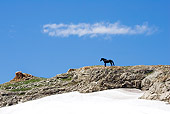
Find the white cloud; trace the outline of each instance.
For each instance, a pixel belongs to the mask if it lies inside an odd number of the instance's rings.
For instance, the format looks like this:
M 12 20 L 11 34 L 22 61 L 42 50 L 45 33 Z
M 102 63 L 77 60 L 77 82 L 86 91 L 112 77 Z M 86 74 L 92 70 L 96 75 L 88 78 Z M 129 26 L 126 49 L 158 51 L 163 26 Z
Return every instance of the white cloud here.
M 149 27 L 147 23 L 145 23 L 141 25 L 136 25 L 132 27 L 130 26 L 123 25 L 118 22 L 112 23 L 106 23 L 101 22 L 101 23 L 88 24 L 88 23 L 70 24 L 47 24 L 43 26 L 43 32 L 48 34 L 49 36 L 64 37 L 68 37 L 72 35 L 76 35 L 80 37 L 85 36 L 96 37 L 102 35 L 131 35 L 142 34 L 146 34 L 146 35 L 154 33 L 156 30 L 156 28 L 154 27 Z

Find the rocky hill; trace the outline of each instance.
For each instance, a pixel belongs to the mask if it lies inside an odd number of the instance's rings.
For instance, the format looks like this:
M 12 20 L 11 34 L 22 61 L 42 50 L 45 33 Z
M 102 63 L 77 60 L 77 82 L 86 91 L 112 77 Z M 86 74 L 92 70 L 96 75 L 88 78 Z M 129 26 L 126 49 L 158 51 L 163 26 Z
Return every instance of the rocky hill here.
M 144 99 L 165 101 L 170 103 L 170 65 L 166 65 L 148 66 L 138 65 L 140 66 L 114 66 L 110 67 L 96 66 L 89 66 L 77 69 L 70 69 L 65 73 L 57 75 L 54 77 L 46 79 L 47 78 L 43 78 L 32 76 L 32 75 L 20 72 L 16 72 L 16 77 L 9 82 L 0 85 L 0 107 L 9 106 L 20 103 L 20 102 L 24 102 L 36 99 L 55 94 L 58 94 L 75 91 L 78 91 L 82 93 L 86 93 L 100 91 L 109 89 L 120 88 L 137 88 L 146 92 L 140 98 Z

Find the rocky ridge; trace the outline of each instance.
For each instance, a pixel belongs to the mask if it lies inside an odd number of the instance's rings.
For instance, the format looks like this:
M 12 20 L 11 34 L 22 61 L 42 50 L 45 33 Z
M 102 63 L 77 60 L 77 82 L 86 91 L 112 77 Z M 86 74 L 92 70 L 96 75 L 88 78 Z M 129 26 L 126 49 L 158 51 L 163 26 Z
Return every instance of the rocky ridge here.
M 58 94 L 75 91 L 78 91 L 82 93 L 86 93 L 100 91 L 109 89 L 120 88 L 137 88 L 146 92 L 140 98 L 144 99 L 165 101 L 170 103 L 170 65 L 163 65 L 149 66 L 139 65 L 137 66 L 114 66 L 110 67 L 96 66 L 89 66 L 77 69 L 69 69 L 67 73 L 59 74 L 54 77 L 46 79 L 47 78 L 41 78 L 37 77 L 21 72 L 17 72 L 15 78 L 9 82 L 0 85 L 0 107 L 9 106 L 20 103 L 20 102 L 24 102 L 36 99 L 55 94 Z

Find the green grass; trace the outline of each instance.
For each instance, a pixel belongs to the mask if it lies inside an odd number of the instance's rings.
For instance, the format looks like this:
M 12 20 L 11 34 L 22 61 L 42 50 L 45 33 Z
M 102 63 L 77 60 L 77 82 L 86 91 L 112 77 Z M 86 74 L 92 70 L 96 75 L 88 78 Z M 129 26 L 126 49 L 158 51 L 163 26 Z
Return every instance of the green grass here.
M 68 81 L 72 80 L 72 76 L 68 76 L 67 78 L 61 79 L 60 80 L 64 81 Z
M 155 71 L 153 70 L 149 71 L 151 72 L 146 73 L 146 75 L 149 75 L 153 73 Z
M 6 83 L 1 85 L 1 89 L 2 88 L 15 87 L 16 87 L 20 85 L 20 83 L 18 82 L 14 83 Z
M 11 83 L 9 82 L 10 83 L 1 84 L 0 87 L 2 89 L 4 89 L 9 90 L 5 88 L 11 87 L 15 87 L 13 88 L 17 87 L 31 83 L 39 82 L 39 81 L 47 79 L 45 78 L 37 78 L 39 77 L 35 78 L 29 80 L 16 82 Z M 24 91 L 32 89 L 30 88 L 24 88 L 22 89 L 13 89 L 9 91 Z M 40 86 L 41 88 L 41 85 Z
M 32 79 L 24 81 L 23 80 L 23 84 L 27 84 L 31 83 L 38 82 L 44 79 L 42 78 L 34 78 L 36 79 Z

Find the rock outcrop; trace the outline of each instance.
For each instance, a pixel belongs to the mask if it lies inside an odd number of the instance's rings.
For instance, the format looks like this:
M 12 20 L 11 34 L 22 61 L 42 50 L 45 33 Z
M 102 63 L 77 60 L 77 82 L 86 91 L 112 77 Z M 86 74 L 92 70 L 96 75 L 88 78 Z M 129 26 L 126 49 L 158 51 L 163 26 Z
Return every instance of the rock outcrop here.
M 109 89 L 120 88 L 136 88 L 145 91 L 144 95 L 139 98 L 145 99 L 166 101 L 170 103 L 170 65 L 166 65 L 148 66 L 140 65 L 138 66 L 114 66 L 110 67 L 96 66 L 91 66 L 85 67 L 78 69 L 69 69 L 67 73 L 60 74 L 48 79 L 35 77 L 31 75 L 19 72 L 17 72 L 14 79 L 8 83 L 2 84 L 0 86 L 0 107 L 13 105 L 18 103 L 36 99 L 55 94 L 58 94 L 75 91 L 78 91 L 82 93 L 86 93 L 100 91 Z
M 15 73 L 16 77 L 15 75 L 14 79 L 13 79 L 9 82 L 14 82 L 28 80 L 33 78 L 35 77 L 30 74 L 24 73 L 23 73 L 20 71 L 19 71 Z
M 143 96 L 142 96 L 139 98 L 151 100 L 156 100 L 165 101 L 170 103 L 170 66 L 161 66 L 157 68 L 154 72 L 154 73 L 151 74 L 142 80 L 142 85 L 144 89 L 145 91 L 146 89 L 146 91 Z

